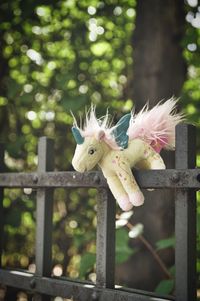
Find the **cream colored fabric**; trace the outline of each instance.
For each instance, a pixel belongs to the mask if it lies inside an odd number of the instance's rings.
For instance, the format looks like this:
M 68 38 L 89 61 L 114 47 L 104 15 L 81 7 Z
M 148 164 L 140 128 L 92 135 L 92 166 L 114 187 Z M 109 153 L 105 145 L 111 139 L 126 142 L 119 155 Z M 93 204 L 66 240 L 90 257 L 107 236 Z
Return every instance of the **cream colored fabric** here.
M 72 162 L 73 166 L 77 171 L 82 172 L 92 169 L 97 163 L 99 165 L 103 173 L 114 196 L 122 209 L 126 211 L 131 209 L 134 206 L 138 206 L 142 205 L 144 201 L 144 197 L 137 183 L 136 182 L 131 170 L 132 167 L 141 167 L 147 169 L 165 169 L 165 165 L 160 155 L 154 151 L 152 147 L 141 139 L 135 139 L 129 142 L 128 148 L 124 150 L 113 150 L 103 141 L 99 141 L 94 138 L 87 137 L 82 145 L 77 145 L 74 157 Z

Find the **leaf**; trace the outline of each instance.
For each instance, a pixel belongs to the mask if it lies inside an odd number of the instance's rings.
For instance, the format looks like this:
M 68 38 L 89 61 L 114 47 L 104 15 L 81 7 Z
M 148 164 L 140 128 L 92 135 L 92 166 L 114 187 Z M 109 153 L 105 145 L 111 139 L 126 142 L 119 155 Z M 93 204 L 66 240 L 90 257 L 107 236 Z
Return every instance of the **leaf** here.
M 173 265 L 169 270 L 170 274 L 173 276 L 175 276 L 175 265 Z
M 169 237 L 171 238 L 161 240 L 156 243 L 157 250 L 159 250 L 167 248 L 174 247 L 175 245 L 175 237 L 173 236 L 174 237 Z
M 169 279 L 171 280 L 162 280 L 158 285 L 155 290 L 156 293 L 163 294 L 168 294 L 172 293 L 174 286 L 174 280 L 172 279 L 173 280 Z
M 121 228 L 117 230 L 116 231 L 116 263 L 119 264 L 124 262 L 128 260 L 132 254 L 133 255 L 135 252 L 136 251 L 132 248 L 130 248 L 128 244 L 129 240 L 128 233 L 125 229 Z
M 81 278 L 85 278 L 86 273 L 90 271 L 92 268 L 93 270 L 94 265 L 96 261 L 96 255 L 92 253 L 88 253 L 90 252 L 86 253 L 81 257 L 81 259 L 79 273 L 79 277 Z

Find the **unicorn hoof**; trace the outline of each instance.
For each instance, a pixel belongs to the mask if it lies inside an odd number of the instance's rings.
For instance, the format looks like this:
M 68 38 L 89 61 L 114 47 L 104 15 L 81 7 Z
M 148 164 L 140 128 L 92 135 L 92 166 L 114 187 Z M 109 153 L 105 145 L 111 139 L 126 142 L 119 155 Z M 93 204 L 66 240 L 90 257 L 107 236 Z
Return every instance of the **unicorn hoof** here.
M 132 209 L 133 205 L 129 200 L 129 199 L 128 195 L 125 195 L 117 199 L 117 201 L 120 207 L 123 211 L 128 211 Z
M 131 203 L 135 206 L 139 206 L 143 205 L 144 201 L 144 196 L 141 191 L 137 191 L 135 192 L 130 195 L 129 194 L 129 199 Z

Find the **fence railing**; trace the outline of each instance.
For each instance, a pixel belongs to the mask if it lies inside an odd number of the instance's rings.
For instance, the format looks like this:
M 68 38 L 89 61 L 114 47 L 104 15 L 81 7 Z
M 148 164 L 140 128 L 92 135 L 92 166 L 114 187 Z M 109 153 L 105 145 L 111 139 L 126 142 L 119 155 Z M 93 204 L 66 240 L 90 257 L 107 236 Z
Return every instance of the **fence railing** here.
M 71 298 L 75 301 L 99 300 L 104 301 L 135 301 L 158 300 L 155 294 L 131 289 L 115 288 L 115 202 L 111 196 L 105 180 L 100 172 L 88 172 L 81 174 L 74 172 L 53 172 L 53 141 L 44 137 L 39 139 L 38 154 L 38 171 L 33 173 L 0 173 L 0 256 L 3 250 L 2 239 L 4 230 L 3 223 L 3 188 L 29 187 L 37 189 L 36 220 L 36 272 L 32 273 L 0 268 L 0 283 L 5 285 L 34 293 L 34 300 L 51 300 L 51 296 L 57 296 Z M 175 256 L 175 267 L 176 271 L 175 282 L 175 297 L 159 297 L 159 300 L 196 301 L 196 194 L 196 190 L 200 188 L 200 169 L 195 168 L 196 155 L 195 150 L 195 126 L 182 124 L 176 128 L 176 140 L 175 169 L 143 171 L 136 171 L 134 174 L 141 188 L 167 188 L 175 190 L 175 235 L 176 239 Z M 51 252 L 52 238 L 53 189 L 59 187 L 71 188 L 76 187 L 94 187 L 98 189 L 97 210 L 97 232 L 96 271 L 97 277 L 96 284 L 89 284 L 85 282 L 75 281 L 62 278 L 51 277 L 52 263 L 52 256 Z M 3 148 L 0 147 L 0 169 L 3 164 Z

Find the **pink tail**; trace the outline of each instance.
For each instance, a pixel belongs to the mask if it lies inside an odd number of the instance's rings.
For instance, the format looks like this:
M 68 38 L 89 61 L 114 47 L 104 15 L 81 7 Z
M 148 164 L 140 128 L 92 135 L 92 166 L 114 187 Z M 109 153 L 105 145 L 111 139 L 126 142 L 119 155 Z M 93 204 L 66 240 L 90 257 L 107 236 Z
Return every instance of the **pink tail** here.
M 129 139 L 132 140 L 136 138 L 140 138 L 147 142 L 154 148 L 156 152 L 160 152 L 162 148 L 169 149 L 175 149 L 175 126 L 179 123 L 184 120 L 183 114 L 179 114 L 175 112 L 177 100 L 172 98 L 163 103 L 159 103 L 154 107 L 150 111 L 147 104 L 137 115 L 132 114 L 132 116 L 127 134 L 129 135 Z

